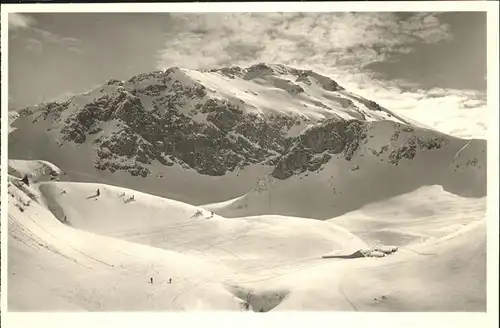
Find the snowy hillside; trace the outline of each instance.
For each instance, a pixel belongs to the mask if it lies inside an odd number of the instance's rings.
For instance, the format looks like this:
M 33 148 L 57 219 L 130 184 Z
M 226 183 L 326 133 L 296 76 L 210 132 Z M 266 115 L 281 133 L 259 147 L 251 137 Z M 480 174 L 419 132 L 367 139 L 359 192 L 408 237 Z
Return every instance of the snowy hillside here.
M 402 245 L 410 245 L 417 244 L 445 236 L 454 232 L 470 224 L 486 219 L 486 197 L 477 199 L 473 198 L 461 197 L 445 191 L 439 186 L 430 186 L 420 188 L 412 192 L 366 205 L 356 210 L 328 220 L 349 230 L 370 244 L 379 242 L 384 243 Z
M 25 160 L 8 160 L 8 174 L 21 179 L 26 175 L 33 181 L 37 181 L 58 180 L 63 173 L 61 171 L 58 167 L 51 163 L 46 161 L 39 160 L 35 161 Z
M 221 215 L 229 217 L 275 213 L 287 215 L 325 219 L 332 218 L 357 209 L 372 202 L 382 201 L 395 196 L 411 192 L 425 186 L 440 186 L 447 192 L 461 196 L 479 199 L 486 197 L 486 142 L 482 140 L 467 141 L 444 135 L 432 130 L 420 129 L 383 121 L 360 126 L 352 124 L 352 134 L 360 136 L 350 143 L 343 144 L 332 138 L 335 132 L 331 132 L 338 123 L 319 125 L 297 138 L 288 153 L 281 158 L 274 170 L 268 175 L 261 178 L 251 191 L 235 199 L 218 203 L 205 205 L 204 208 L 214 211 Z
M 8 117 L 9 133 L 14 131 L 16 129 L 11 126 L 11 124 L 19 118 L 19 114 L 17 112 L 13 111 L 9 111 L 8 113 Z
M 483 311 L 485 307 L 485 219 L 435 239 L 402 247 L 396 252 L 381 258 L 371 257 L 352 259 L 351 253 L 383 254 L 345 230 L 329 222 L 280 216 L 265 216 L 231 219 L 216 216 L 190 205 L 122 188 L 107 185 L 57 182 L 42 182 L 26 186 L 12 176 L 9 185 L 9 282 L 8 301 L 10 311 L 92 311 L 163 310 L 172 311 L 221 310 L 242 311 L 246 309 L 261 312 L 286 310 L 389 311 Z M 403 230 L 413 225 L 403 220 L 399 226 Z

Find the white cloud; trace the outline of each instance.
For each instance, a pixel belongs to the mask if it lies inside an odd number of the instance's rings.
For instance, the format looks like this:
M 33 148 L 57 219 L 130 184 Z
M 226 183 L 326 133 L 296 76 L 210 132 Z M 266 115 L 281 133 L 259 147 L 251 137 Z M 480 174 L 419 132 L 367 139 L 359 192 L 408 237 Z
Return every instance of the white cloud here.
M 347 89 L 364 97 L 375 100 L 381 105 L 447 134 L 465 138 L 486 138 L 488 113 L 486 102 L 486 94 L 473 91 L 446 89 L 438 89 L 424 90 L 416 88 L 411 91 L 403 91 L 399 86 L 399 80 L 391 83 L 371 80 L 364 84 L 355 80 L 360 79 L 362 75 L 353 75 L 351 79 L 343 84 Z
M 42 42 L 36 39 L 30 38 L 25 41 L 25 48 L 30 51 L 37 53 L 40 53 L 42 50 L 43 49 Z
M 43 29 L 35 27 L 36 21 L 33 17 L 22 14 L 12 13 L 8 15 L 9 21 L 9 27 L 12 31 L 10 37 L 14 38 L 18 38 L 22 35 L 26 35 L 25 46 L 28 51 L 38 52 L 42 51 L 44 43 L 56 44 L 61 45 L 66 47 L 68 51 L 80 54 L 83 51 L 80 49 L 81 41 L 75 38 L 69 37 L 65 37 Z
M 372 62 L 396 60 L 401 54 L 410 53 L 415 44 L 445 42 L 453 39 L 448 26 L 440 21 L 438 13 L 408 13 L 404 19 L 394 13 L 367 13 L 266 13 L 210 14 L 172 14 L 172 30 L 166 34 L 165 46 L 159 54 L 158 68 L 177 66 L 189 68 L 235 65 L 245 66 L 259 62 L 278 63 L 314 70 L 329 75 L 346 88 L 401 113 L 444 132 L 464 137 L 485 137 L 486 108 L 484 99 L 473 102 L 468 100 L 478 98 L 475 92 L 457 92 L 453 90 L 435 89 L 430 92 L 419 89 L 418 85 L 402 80 L 381 82 L 364 67 Z
M 83 50 L 77 47 L 73 46 L 69 46 L 67 49 L 68 51 L 76 54 L 79 55 L 83 54 Z
M 81 41 L 75 38 L 69 37 L 64 37 L 46 30 L 41 29 L 37 28 L 33 28 L 32 31 L 36 36 L 37 38 L 45 43 L 58 44 L 66 47 L 68 51 L 78 53 L 82 53 L 82 50 L 78 47 L 81 45 Z
M 14 13 L 10 13 L 8 16 L 8 20 L 9 28 L 14 30 L 20 28 L 28 28 L 35 24 L 37 22 L 30 16 L 28 16 L 24 14 Z
M 410 52 L 412 42 L 421 41 L 432 43 L 449 38 L 448 27 L 440 23 L 438 18 L 433 14 L 416 14 L 406 20 L 402 20 L 392 13 L 321 13 L 315 14 L 305 13 L 240 13 L 238 14 L 195 14 L 173 15 L 175 28 L 167 36 L 165 47 L 161 55 L 160 66 L 170 66 L 174 61 L 177 65 L 196 68 L 210 66 L 216 63 L 224 65 L 227 61 L 236 59 L 239 63 L 265 61 L 279 62 L 285 64 L 313 65 L 325 68 L 337 65 L 361 67 L 374 61 L 384 59 L 393 53 Z M 200 51 L 204 56 L 199 56 Z

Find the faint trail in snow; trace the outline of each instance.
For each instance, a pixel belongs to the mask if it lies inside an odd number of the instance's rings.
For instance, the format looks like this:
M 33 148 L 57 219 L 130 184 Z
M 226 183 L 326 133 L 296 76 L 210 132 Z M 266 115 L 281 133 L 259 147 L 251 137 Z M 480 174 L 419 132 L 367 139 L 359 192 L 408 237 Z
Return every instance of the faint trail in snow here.
M 453 159 L 453 162 L 455 162 L 461 152 L 470 144 L 472 140 L 470 140 L 459 150 L 458 150 Z
M 343 283 L 342 285 L 343 280 L 342 277 L 338 285 L 338 290 L 340 293 L 344 298 L 351 306 L 356 312 L 359 312 L 359 310 L 355 304 L 348 298 L 343 289 Z
M 273 271 L 269 269 L 282 267 L 284 266 L 296 264 L 303 263 L 311 262 L 320 258 L 318 257 L 312 257 L 310 258 L 309 258 L 298 260 L 283 262 L 278 263 L 280 264 L 270 265 L 266 265 L 265 268 L 261 267 L 257 267 L 252 269 L 242 270 L 236 271 L 233 273 L 243 273 L 247 274 L 251 272 L 260 271 L 264 270 L 262 269 L 267 269 L 272 272 L 274 273 Z
M 110 267 L 114 267 L 114 265 L 100 260 L 80 250 L 75 248 L 72 246 L 68 244 L 69 247 L 74 250 L 91 259 L 102 264 L 106 265 Z
M 439 254 L 435 253 L 426 253 L 418 251 L 413 249 L 407 248 L 402 248 L 405 250 L 409 251 L 418 255 L 429 256 L 436 256 Z
M 215 248 L 227 253 L 228 254 L 233 256 L 240 260 L 242 260 L 242 258 L 237 254 L 227 249 L 222 247 L 217 244 L 215 245 L 209 244 L 209 250 L 213 248 Z
M 486 248 L 485 243 L 486 245 L 486 240 L 483 240 L 478 243 L 476 248 L 469 257 L 467 261 L 465 262 L 471 262 L 471 260 L 477 256 L 477 254 L 483 250 L 483 252 Z
M 69 243 L 63 243 L 65 244 L 70 248 L 79 253 L 95 261 L 108 266 L 110 267 L 114 267 L 114 265 L 110 264 L 95 258 L 70 245 Z M 41 229 L 46 233 L 52 237 L 56 240 L 58 239 L 58 238 L 44 228 L 38 223 L 29 215 L 26 216 Z
M 16 220 L 14 224 L 18 224 L 22 230 L 22 234 L 26 236 L 27 240 L 26 240 L 15 234 L 12 234 L 12 238 L 25 245 L 28 247 L 32 248 L 36 245 L 45 249 L 51 252 L 56 255 L 60 256 L 65 259 L 69 260 L 75 263 L 88 269 L 91 269 L 91 267 L 87 266 L 73 258 L 62 253 L 59 249 L 52 245 L 52 249 L 49 244 L 44 244 L 39 240 L 35 238 L 36 235 L 32 233 L 18 222 Z M 15 220 L 10 214 L 9 215 L 9 219 Z M 32 241 L 35 245 L 29 243 L 28 240 Z
M 234 281 L 230 281 L 233 283 L 247 283 L 258 282 L 275 279 L 281 277 L 309 269 L 317 266 L 329 264 L 329 263 L 322 261 L 318 261 L 318 263 L 316 264 L 310 265 L 300 269 L 283 273 L 276 274 L 272 276 L 253 280 L 249 280 L 241 281 L 242 280 Z M 236 274 L 242 272 L 235 272 Z M 260 271 L 263 268 L 259 268 Z
M 191 284 L 189 287 L 185 288 L 175 296 L 172 300 L 172 305 L 176 305 L 179 310 L 184 311 L 184 308 L 180 306 L 177 306 L 177 301 L 179 298 L 179 297 L 183 295 L 187 292 L 192 290 L 197 287 L 201 284 L 203 283 L 207 283 L 213 281 L 210 279 L 204 279 L 206 280 L 201 280 L 194 284 Z
M 121 234 L 117 234 L 115 238 L 122 238 L 126 237 L 130 235 L 137 236 L 152 235 L 156 232 L 157 233 L 161 233 L 162 235 L 166 232 L 172 231 L 174 229 L 178 230 L 179 229 L 185 227 L 195 226 L 197 224 L 205 221 L 202 219 L 200 220 L 195 220 L 188 222 L 180 223 L 176 223 L 164 226 L 163 226 L 159 229 L 155 231 L 133 232 L 125 232 Z M 180 246 L 187 245 L 191 243 L 192 242 L 188 242 L 184 244 L 180 244 Z

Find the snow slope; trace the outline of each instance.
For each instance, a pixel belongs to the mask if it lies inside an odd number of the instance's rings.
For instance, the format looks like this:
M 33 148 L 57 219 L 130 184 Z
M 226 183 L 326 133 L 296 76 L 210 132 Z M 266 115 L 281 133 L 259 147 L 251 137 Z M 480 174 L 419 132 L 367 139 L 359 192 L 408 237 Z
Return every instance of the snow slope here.
M 435 189 L 434 197 L 446 197 L 450 193 L 468 199 L 472 202 L 478 200 L 483 203 L 486 196 L 486 142 L 482 140 L 464 140 L 447 136 L 447 142 L 438 150 L 416 149 L 412 159 L 401 158 L 396 165 L 391 163 L 391 151 L 403 148 L 410 138 L 419 137 L 423 139 L 429 139 L 442 136 L 438 132 L 422 129 L 416 129 L 411 132 L 400 131 L 398 140 L 390 142 L 394 131 L 394 126 L 386 121 L 372 123 L 367 133 L 368 137 L 358 148 L 349 162 L 339 155 L 335 155 L 321 168 L 313 172 L 307 171 L 283 180 L 267 175 L 251 191 L 234 199 L 218 203 L 208 204 L 202 207 L 226 217 L 234 217 L 274 213 L 284 215 L 322 219 L 330 219 L 358 209 L 366 205 L 409 193 L 426 186 L 440 186 L 445 192 Z
M 317 267 L 294 278 L 294 284 L 302 286 L 276 309 L 283 310 L 331 310 L 331 305 L 337 303 L 337 309 L 360 311 L 460 312 L 465 311 L 486 312 L 486 220 L 481 220 L 438 240 L 419 245 L 411 250 L 405 250 L 382 259 L 383 263 L 378 259 L 356 260 L 356 266 L 342 266 L 338 275 L 332 275 L 327 266 Z M 306 274 L 314 278 L 314 283 L 309 283 Z M 324 286 L 328 286 L 328 293 L 325 292 Z
M 279 303 L 289 291 L 281 288 L 248 286 L 243 281 L 304 268 L 319 260 L 321 256 L 332 251 L 348 253 L 368 246 L 345 230 L 325 222 L 304 219 L 270 216 L 236 219 L 194 217 L 197 207 L 117 187 L 80 183 L 48 182 L 32 183 L 28 188 L 12 178 L 9 191 L 9 307 L 16 310 L 153 310 L 238 309 L 250 290 L 255 294 L 254 305 L 267 311 Z M 155 278 L 154 288 L 147 282 L 150 276 Z M 134 201 L 124 202 L 129 195 L 134 195 Z M 99 187 L 100 197 L 91 198 Z M 198 274 L 198 267 L 203 267 L 204 274 Z M 173 279 L 173 284 L 165 284 L 169 277 Z M 143 293 L 142 288 L 149 288 L 150 292 Z M 271 300 L 277 294 L 279 302 Z
M 239 309 L 239 305 L 222 284 L 209 281 L 227 272 L 222 265 L 213 265 L 202 260 L 174 252 L 154 248 L 88 233 L 63 225 L 47 210 L 33 201 L 21 212 L 13 203 L 28 202 L 28 197 L 14 186 L 9 186 L 9 193 L 12 198 L 9 211 L 9 264 L 8 268 L 9 280 L 8 305 L 11 311 L 83 311 L 139 311 L 201 309 L 209 310 L 220 309 Z M 193 288 L 198 282 L 204 282 L 204 286 L 193 290 L 188 298 L 181 295 Z M 149 283 L 149 277 L 154 277 L 153 285 Z M 173 284 L 166 283 L 172 277 Z M 199 267 L 203 267 L 203 272 L 199 272 Z
M 15 128 L 11 126 L 13 122 L 17 120 L 19 118 L 19 114 L 15 111 L 8 111 L 8 124 L 9 128 L 8 132 L 10 133 L 14 131 L 15 129 Z
M 263 268 L 267 265 L 279 263 L 281 260 L 317 258 L 328 252 L 336 251 L 353 252 L 367 247 L 367 245 L 347 231 L 327 222 L 279 216 L 265 216 L 229 219 L 215 215 L 212 219 L 210 212 L 183 203 L 113 186 L 82 183 L 45 182 L 38 185 L 42 198 L 47 206 L 61 222 L 66 215 L 69 226 L 95 233 L 170 250 L 184 251 L 186 247 L 193 256 L 209 256 L 221 261 L 226 261 L 236 267 L 245 267 L 254 262 Z M 101 196 L 94 197 L 98 188 Z M 134 194 L 134 201 L 127 200 Z M 197 215 L 199 209 L 203 214 Z
M 313 78 L 311 83 L 302 83 L 290 69 L 283 65 L 267 65 L 254 69 L 241 78 L 237 76 L 229 76 L 220 71 L 204 71 L 181 69 L 184 74 L 205 86 L 215 94 L 227 99 L 243 99 L 243 111 L 262 115 L 283 114 L 291 116 L 303 117 L 312 123 L 334 117 L 341 117 L 345 119 L 379 120 L 386 119 L 402 122 L 400 119 L 392 117 L 383 112 L 374 112 L 369 110 L 365 104 L 359 101 L 357 96 L 340 90 L 325 90 L 322 84 Z M 350 103 L 354 101 L 358 101 L 356 105 Z
M 35 161 L 25 160 L 8 160 L 8 172 L 9 174 L 18 178 L 22 178 L 26 175 L 28 175 L 30 179 L 37 181 L 42 181 L 59 178 L 62 172 L 58 167 L 51 163 L 46 161 L 39 160 Z
M 327 220 L 345 228 L 371 244 L 387 244 L 408 245 L 417 244 L 442 237 L 460 229 L 469 224 L 486 219 L 486 197 L 477 199 L 458 196 L 445 191 L 439 186 L 430 186 L 420 188 L 412 192 L 367 205 L 359 209 L 331 219 Z
M 46 182 L 28 188 L 32 198 L 15 186 L 19 183 L 13 181 L 9 188 L 9 283 L 8 304 L 11 311 L 76 311 L 229 310 L 240 311 L 243 301 L 248 300 L 254 311 L 284 310 L 393 311 L 481 311 L 485 310 L 485 224 L 484 220 L 441 238 L 407 248 L 382 258 L 338 259 L 323 259 L 318 256 L 327 249 L 348 252 L 366 244 L 348 232 L 328 222 L 296 218 L 266 217 L 239 219 L 212 218 L 203 221 L 215 225 L 218 229 L 211 229 L 206 225 L 199 229 L 162 229 L 158 221 L 169 221 L 167 226 L 189 220 L 187 215 L 197 209 L 188 205 L 120 188 L 100 185 Z M 71 216 L 68 224 L 62 224 L 44 205 L 54 208 L 53 202 L 58 202 L 59 210 L 77 209 L 80 216 Z M 156 229 L 168 240 L 149 242 L 139 232 L 148 230 L 156 220 Z M 135 201 L 125 204 L 115 201 L 122 190 L 135 196 Z M 102 194 L 89 206 L 84 198 L 99 187 Z M 131 227 L 138 231 L 138 236 L 129 235 L 127 242 L 117 237 Z M 204 249 L 197 248 L 200 230 L 208 230 L 204 236 L 208 241 Z M 228 236 L 231 240 L 226 252 L 220 253 L 221 242 L 228 241 Z M 167 241 L 171 238 L 185 241 L 183 246 Z M 263 235 L 262 239 L 254 238 L 254 233 Z M 66 190 L 66 194 L 59 194 L 60 189 Z M 195 227 L 200 221 L 190 223 Z M 153 285 L 148 281 L 153 276 Z

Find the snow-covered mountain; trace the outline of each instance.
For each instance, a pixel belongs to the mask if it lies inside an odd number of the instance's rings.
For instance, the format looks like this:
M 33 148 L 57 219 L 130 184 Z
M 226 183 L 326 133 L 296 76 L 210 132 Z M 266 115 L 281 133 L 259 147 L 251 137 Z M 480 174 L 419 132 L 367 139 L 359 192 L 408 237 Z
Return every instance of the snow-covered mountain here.
M 441 185 L 452 192 L 474 196 L 485 196 L 486 141 L 482 140 L 462 140 L 423 127 L 347 90 L 330 78 L 308 70 L 301 70 L 281 65 L 258 64 L 247 68 L 234 67 L 206 70 L 192 70 L 175 68 L 138 75 L 126 81 L 111 80 L 100 87 L 61 103 L 53 102 L 21 109 L 9 137 L 9 157 L 17 159 L 41 159 L 56 163 L 67 175 L 64 180 L 110 183 L 194 204 L 208 204 L 239 198 L 223 206 L 208 206 L 229 216 L 263 214 L 252 208 L 251 202 L 267 200 L 266 213 L 282 213 L 284 207 L 289 215 L 328 218 L 354 209 L 367 202 L 413 190 L 424 185 Z M 397 179 L 400 183 L 381 188 L 388 179 Z M 344 198 L 352 199 L 354 203 L 346 203 Z M 370 189 L 377 185 L 377 193 Z
M 96 89 L 62 102 L 52 102 L 29 107 L 9 115 L 9 234 L 8 297 L 9 308 L 16 311 L 251 310 L 258 312 L 289 310 L 367 311 L 486 311 L 486 140 L 465 140 L 444 134 L 398 115 L 372 101 L 351 93 L 329 77 L 280 65 L 259 64 L 248 68 L 237 67 L 208 70 L 171 69 L 138 75 L 126 81 L 111 80 Z

